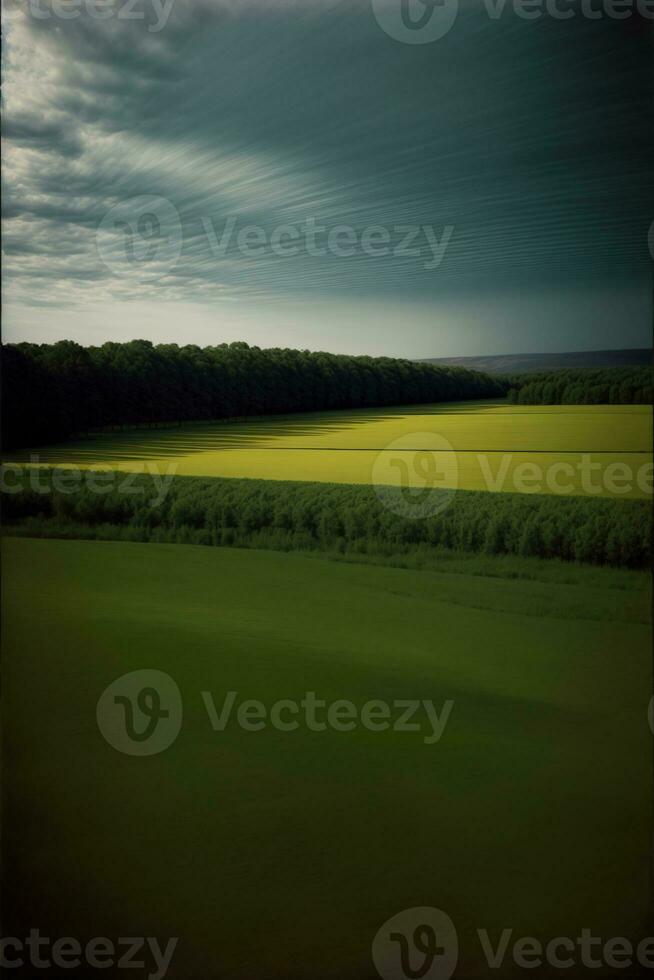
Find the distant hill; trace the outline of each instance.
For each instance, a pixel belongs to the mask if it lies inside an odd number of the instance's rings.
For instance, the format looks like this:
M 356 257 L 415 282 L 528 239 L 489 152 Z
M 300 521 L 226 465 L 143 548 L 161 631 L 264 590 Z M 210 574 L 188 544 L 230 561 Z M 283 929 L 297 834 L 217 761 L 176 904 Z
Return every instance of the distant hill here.
M 546 371 L 568 368 L 573 369 L 642 366 L 652 364 L 652 351 L 649 347 L 642 349 L 629 349 L 574 352 L 452 357 L 422 359 L 438 365 L 449 365 L 478 370 L 493 374 L 508 374 Z

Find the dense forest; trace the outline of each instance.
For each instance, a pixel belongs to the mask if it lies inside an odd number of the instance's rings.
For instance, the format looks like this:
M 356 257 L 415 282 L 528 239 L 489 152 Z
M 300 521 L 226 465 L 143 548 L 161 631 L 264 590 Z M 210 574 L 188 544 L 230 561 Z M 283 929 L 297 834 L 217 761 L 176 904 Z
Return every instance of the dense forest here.
M 111 539 L 295 550 L 314 550 L 365 555 L 406 555 L 442 549 L 458 552 L 550 558 L 636 568 L 648 567 L 651 558 L 652 512 L 651 501 L 460 491 L 445 510 L 417 522 L 394 514 L 365 486 L 238 479 L 175 477 L 162 500 L 150 476 L 130 477 L 130 493 L 122 492 L 120 479 L 105 493 L 94 492 L 84 483 L 73 493 L 52 485 L 52 470 L 40 470 L 40 491 L 29 488 L 29 478 L 23 474 L 23 489 L 5 495 L 4 510 L 5 532 L 62 537 Z
M 532 375 L 494 376 L 458 367 L 382 357 L 352 356 L 278 348 L 262 349 L 239 342 L 211 347 L 156 345 L 142 339 L 124 343 L 106 343 L 99 347 L 83 347 L 69 340 L 50 345 L 22 344 L 4 346 L 2 360 L 2 436 L 5 449 L 37 445 L 104 428 L 300 412 L 504 397 L 517 404 L 624 404 L 652 402 L 652 368 L 643 367 L 567 370 Z
M 203 348 L 195 346 L 156 345 L 140 339 L 126 343 L 106 343 L 99 347 L 83 347 L 69 340 L 49 345 L 21 344 L 4 346 L 2 363 L 3 439 L 4 448 L 35 445 L 106 427 L 229 418 L 259 415 L 496 397 L 503 397 L 508 387 L 504 381 L 470 370 L 388 358 L 359 357 L 286 349 L 260 349 L 241 342 Z
M 513 404 L 651 404 L 653 400 L 653 387 L 654 373 L 651 366 L 638 367 L 565 370 L 543 372 L 536 374 L 522 374 L 503 377 L 509 386 L 508 399 Z

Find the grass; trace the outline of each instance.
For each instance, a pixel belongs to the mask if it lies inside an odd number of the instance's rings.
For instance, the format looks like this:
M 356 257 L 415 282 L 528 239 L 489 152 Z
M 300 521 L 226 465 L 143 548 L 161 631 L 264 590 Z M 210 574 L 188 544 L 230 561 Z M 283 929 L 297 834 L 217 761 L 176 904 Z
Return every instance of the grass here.
M 634 478 L 640 467 L 651 462 L 652 410 L 650 406 L 511 406 L 499 401 L 308 414 L 248 421 L 133 430 L 119 433 L 102 433 L 86 440 L 12 453 L 12 461 L 29 461 L 34 454 L 42 464 L 89 467 L 107 466 L 119 470 L 142 472 L 147 465 L 183 476 L 216 476 L 364 484 L 372 482 L 416 486 L 457 486 L 462 489 L 551 493 L 546 474 L 551 466 L 572 466 L 573 472 L 556 476 L 557 484 L 570 487 L 569 493 L 586 494 L 578 464 L 586 453 L 598 467 L 593 483 L 605 494 L 610 493 L 601 477 L 609 464 L 625 463 L 634 475 L 625 497 L 646 497 Z M 440 454 L 438 473 L 425 472 L 422 458 L 411 451 L 434 448 L 435 435 L 453 447 L 453 455 Z M 524 481 L 524 464 L 537 464 L 541 477 Z M 397 465 L 398 452 L 410 461 L 407 471 Z M 391 445 L 400 438 L 400 447 Z
M 583 926 L 604 937 L 640 935 L 646 926 L 651 804 L 651 736 L 645 716 L 652 683 L 645 575 L 569 566 L 567 582 L 515 580 L 468 575 L 463 565 L 431 571 L 332 562 L 293 554 L 115 542 L 8 539 L 4 543 L 4 657 L 6 762 L 13 775 L 5 793 L 6 888 L 19 897 L 6 916 L 8 934 L 37 924 L 45 935 L 180 936 L 169 978 L 235 978 L 364 980 L 375 976 L 369 946 L 380 924 L 403 908 L 431 904 L 448 912 L 460 932 L 460 976 L 484 976 L 475 930 L 512 928 L 515 936 L 577 936 Z M 454 699 L 452 713 L 441 742 L 427 746 L 419 733 L 245 731 L 235 726 L 214 733 L 199 695 L 204 689 L 220 703 L 229 689 L 267 704 L 312 690 L 327 701 L 409 698 Z M 119 754 L 102 739 L 95 724 L 96 703 L 105 686 L 125 672 L 148 667 L 169 672 L 183 692 L 185 725 L 169 750 L 144 760 Z M 597 622 L 597 611 L 626 585 L 630 600 L 613 605 L 611 617 Z M 507 967 L 502 978 L 525 972 Z

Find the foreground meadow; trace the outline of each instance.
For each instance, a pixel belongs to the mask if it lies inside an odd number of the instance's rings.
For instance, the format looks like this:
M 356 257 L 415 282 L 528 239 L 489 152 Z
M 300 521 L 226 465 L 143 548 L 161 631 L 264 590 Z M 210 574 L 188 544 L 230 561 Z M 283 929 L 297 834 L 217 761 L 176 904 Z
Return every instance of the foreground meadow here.
M 644 405 L 608 406 L 514 406 L 501 402 L 460 403 L 309 414 L 251 421 L 198 424 L 97 434 L 85 440 L 11 453 L 12 461 L 142 472 L 148 467 L 182 476 L 230 477 L 367 484 L 374 483 L 450 487 L 473 490 L 647 497 L 647 480 L 651 481 L 652 408 Z M 436 451 L 437 469 L 426 471 L 415 451 Z M 395 465 L 404 457 L 409 466 Z M 590 468 L 585 478 L 582 466 Z
M 347 980 L 374 978 L 369 945 L 381 923 L 403 908 L 430 904 L 448 912 L 459 930 L 461 957 L 457 976 L 497 976 L 482 961 L 475 930 L 486 928 L 495 946 L 504 927 L 518 936 L 577 936 L 583 926 L 604 937 L 640 935 L 647 922 L 652 740 L 645 713 L 652 685 L 648 578 L 642 573 L 570 566 L 565 581 L 513 581 L 467 574 L 461 565 L 456 574 L 343 564 L 297 555 L 168 545 L 7 539 L 4 544 L 4 658 L 6 760 L 14 775 L 5 797 L 6 882 L 17 897 L 5 922 L 11 935 L 37 922 L 45 935 L 180 936 L 168 977 L 193 980 L 210 976 L 304 980 L 320 966 L 320 977 Z M 439 710 L 448 699 L 454 703 L 440 742 L 425 745 L 422 732 L 337 731 L 212 729 L 200 692 L 210 691 L 218 707 L 229 690 L 267 704 L 313 691 L 328 702 L 348 697 L 357 707 L 372 699 L 431 698 Z M 180 687 L 185 712 L 179 737 L 167 750 L 147 758 L 127 757 L 106 743 L 95 724 L 97 699 L 114 678 L 142 667 L 166 671 Z M 524 975 L 507 962 L 501 976 Z

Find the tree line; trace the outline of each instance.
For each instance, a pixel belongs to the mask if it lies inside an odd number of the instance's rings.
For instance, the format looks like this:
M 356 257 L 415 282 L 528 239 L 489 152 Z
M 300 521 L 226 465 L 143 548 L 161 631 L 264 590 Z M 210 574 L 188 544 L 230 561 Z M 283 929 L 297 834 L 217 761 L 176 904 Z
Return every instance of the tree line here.
M 429 555 L 442 551 L 548 558 L 634 568 L 648 568 L 651 560 L 652 510 L 650 501 L 584 497 L 460 491 L 444 510 L 420 520 L 407 519 L 387 509 L 368 486 L 220 478 L 174 477 L 162 498 L 149 475 L 130 476 L 130 493 L 125 492 L 119 477 L 105 493 L 94 492 L 86 481 L 72 493 L 52 484 L 52 470 L 39 470 L 40 490 L 31 489 L 27 475 L 17 482 L 21 490 L 4 495 L 4 519 L 7 533 L 79 538 L 93 538 L 326 552 L 363 555 Z
M 40 345 L 27 343 L 4 346 L 2 359 L 3 441 L 4 448 L 36 445 L 107 427 L 170 423 L 323 410 L 504 397 L 508 387 L 505 381 L 467 369 L 383 357 L 351 356 L 287 349 L 262 349 L 240 342 L 202 348 L 194 345 L 154 344 L 143 339 L 124 343 L 106 343 L 98 347 L 84 347 L 71 341 Z
M 535 374 L 523 374 L 503 377 L 509 387 L 507 397 L 510 403 L 530 405 L 539 404 L 652 404 L 654 372 L 650 366 L 637 367 L 590 369 L 566 369 Z
M 628 404 L 652 402 L 652 369 L 647 367 L 565 370 L 529 375 L 493 376 L 465 368 L 383 357 L 351 356 L 280 348 L 262 349 L 240 342 L 202 348 L 137 340 L 126 343 L 109 342 L 97 347 L 84 347 L 71 341 L 40 345 L 27 343 L 4 346 L 2 360 L 2 438 L 5 449 L 42 444 L 99 429 L 339 409 L 507 397 L 514 404 Z

